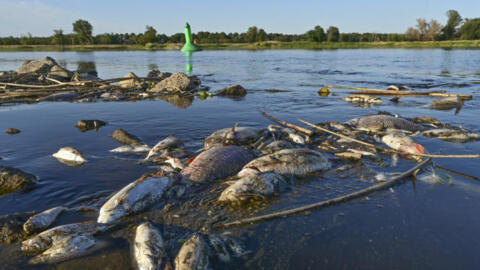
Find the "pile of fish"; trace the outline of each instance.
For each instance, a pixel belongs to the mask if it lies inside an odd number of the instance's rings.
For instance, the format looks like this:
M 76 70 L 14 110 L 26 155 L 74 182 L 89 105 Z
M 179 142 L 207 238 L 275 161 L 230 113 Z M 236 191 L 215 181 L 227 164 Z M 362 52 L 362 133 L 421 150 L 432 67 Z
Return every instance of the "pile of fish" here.
M 265 128 L 243 127 L 235 125 L 231 128 L 221 129 L 206 137 L 201 150 L 188 149 L 181 139 L 173 135 L 163 138 L 151 148 L 139 138 L 123 130 L 117 130 L 110 136 L 124 145 L 110 151 L 113 155 L 127 154 L 140 155 L 138 163 L 154 165 L 157 170 L 142 176 L 101 201 L 96 220 L 81 223 L 65 224 L 50 228 L 61 214 L 73 209 L 61 206 L 50 209 L 30 217 L 23 226 L 25 233 L 32 236 L 22 242 L 22 251 L 29 255 L 34 254 L 29 263 L 55 263 L 87 255 L 106 246 L 103 236 L 135 220 L 134 216 L 154 208 L 167 209 L 173 204 L 182 204 L 201 190 L 216 189 L 216 200 L 220 206 L 236 207 L 258 200 L 267 202 L 272 198 L 288 191 L 293 184 L 301 184 L 301 178 L 322 175 L 335 166 L 334 172 L 348 170 L 348 159 L 354 157 L 358 159 L 380 155 L 372 149 L 345 139 L 329 136 L 320 132 L 307 136 L 292 129 L 271 125 Z M 136 226 L 134 239 L 131 240 L 133 259 L 139 269 L 162 269 L 168 267 L 178 269 L 211 269 L 215 262 L 228 263 L 234 258 L 248 254 L 237 240 L 229 236 L 227 232 L 221 233 L 209 228 L 191 232 L 189 238 L 183 243 L 174 259 L 170 248 L 159 227 L 160 223 L 151 221 Z M 420 117 L 409 119 L 383 113 L 351 119 L 344 123 L 328 122 L 319 124 L 346 135 L 376 144 L 382 144 L 403 153 L 405 159 L 421 160 L 416 154 L 425 154 L 425 148 L 414 140 L 416 136 L 434 137 L 444 140 L 462 142 L 479 139 L 479 134 L 446 124 L 430 117 Z M 63 163 L 80 165 L 87 160 L 79 151 L 71 147 L 63 147 L 53 156 Z

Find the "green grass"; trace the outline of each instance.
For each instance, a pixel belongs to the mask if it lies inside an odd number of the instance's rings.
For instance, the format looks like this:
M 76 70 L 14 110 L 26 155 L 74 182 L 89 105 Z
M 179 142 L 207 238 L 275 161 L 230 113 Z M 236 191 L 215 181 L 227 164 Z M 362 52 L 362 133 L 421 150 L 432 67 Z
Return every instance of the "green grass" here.
M 314 50 L 327 49 L 347 49 L 370 48 L 434 48 L 457 49 L 480 49 L 480 40 L 462 40 L 458 41 L 425 41 L 403 42 L 320 42 L 284 42 L 272 41 L 249 43 L 199 44 L 203 50 L 256 50 L 279 49 L 310 49 Z M 110 51 L 133 50 L 180 50 L 182 44 L 170 44 L 147 44 L 146 46 L 138 45 L 70 45 L 64 46 L 63 50 L 68 51 Z M 63 49 L 60 46 L 52 45 L 0 45 L 0 51 L 59 51 Z

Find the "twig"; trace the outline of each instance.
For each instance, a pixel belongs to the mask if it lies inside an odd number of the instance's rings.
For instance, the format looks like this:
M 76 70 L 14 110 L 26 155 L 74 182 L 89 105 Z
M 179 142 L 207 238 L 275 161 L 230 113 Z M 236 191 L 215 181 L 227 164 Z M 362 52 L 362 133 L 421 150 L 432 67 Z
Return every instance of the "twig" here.
M 266 220 L 283 217 L 313 209 L 327 207 L 333 205 L 342 203 L 365 196 L 378 191 L 388 188 L 397 184 L 404 178 L 413 174 L 413 173 L 427 164 L 432 160 L 430 159 L 425 159 L 412 168 L 404 172 L 388 181 L 377 184 L 364 189 L 328 200 L 319 202 L 296 208 L 255 217 L 243 219 L 235 221 L 222 224 L 223 227 L 229 227 Z
M 312 131 L 298 126 L 278 119 L 274 117 L 259 109 L 258 111 L 263 115 L 273 121 L 283 126 L 285 126 L 293 129 L 297 131 L 305 134 L 309 136 L 311 136 L 315 133 Z
M 480 181 L 480 178 L 473 176 L 460 172 L 459 172 L 446 168 L 436 165 L 434 167 L 445 171 L 450 173 L 454 174 L 467 178 L 477 181 Z
M 391 153 L 404 154 L 423 157 L 436 158 L 480 158 L 480 154 L 462 155 L 443 155 L 425 154 L 421 154 L 407 153 L 403 152 L 393 149 L 388 149 L 371 144 L 349 137 L 345 135 L 334 132 L 314 124 L 308 122 L 301 119 L 297 119 L 303 123 L 316 128 L 320 130 L 342 138 L 350 140 L 376 149 L 377 150 Z
M 58 84 L 62 84 L 62 82 L 58 80 L 48 77 L 47 77 L 44 79 L 57 83 Z
M 362 88 L 346 86 L 330 85 L 323 85 L 323 87 L 332 88 L 349 89 L 358 90 L 362 92 L 355 91 L 357 92 L 348 92 L 354 94 L 380 95 L 413 96 L 423 96 L 442 97 L 446 97 L 457 96 L 463 99 L 468 99 L 466 100 L 473 99 L 471 95 L 452 94 L 448 94 L 443 90 L 428 92 L 418 92 L 406 91 L 388 90 L 368 88 Z

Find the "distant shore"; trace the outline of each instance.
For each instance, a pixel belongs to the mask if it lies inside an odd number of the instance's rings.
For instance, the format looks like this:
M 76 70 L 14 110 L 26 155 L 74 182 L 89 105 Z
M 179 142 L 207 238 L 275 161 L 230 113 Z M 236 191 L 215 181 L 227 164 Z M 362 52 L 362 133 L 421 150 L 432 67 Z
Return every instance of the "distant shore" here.
M 223 43 L 217 44 L 213 43 L 207 44 L 199 44 L 203 50 L 255 50 L 278 49 L 308 49 L 312 50 L 331 49 L 347 49 L 370 48 L 404 48 L 408 49 L 423 48 L 465 49 L 480 49 L 480 40 L 459 40 L 457 41 L 425 41 L 403 42 L 286 42 L 272 41 L 249 43 Z M 179 50 L 183 44 L 168 43 L 166 44 L 128 45 L 106 45 L 102 44 L 88 45 L 66 45 L 62 47 L 57 45 L 0 45 L 0 51 L 4 52 L 13 51 L 107 51 L 130 51 L 169 50 Z

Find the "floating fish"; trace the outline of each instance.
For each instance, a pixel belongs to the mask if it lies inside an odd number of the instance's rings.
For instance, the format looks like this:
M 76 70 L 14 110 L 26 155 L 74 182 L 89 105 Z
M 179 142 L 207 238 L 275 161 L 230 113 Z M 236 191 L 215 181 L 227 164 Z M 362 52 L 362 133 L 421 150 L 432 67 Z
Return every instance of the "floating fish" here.
M 224 178 L 234 175 L 247 163 L 254 158 L 254 155 L 248 151 L 238 146 L 228 145 L 230 146 L 215 146 L 203 152 L 193 159 L 193 161 L 185 168 L 180 172 L 184 177 L 190 181 L 202 183 Z
M 237 175 L 241 177 L 267 172 L 274 172 L 278 174 L 285 174 L 301 176 L 307 175 L 314 172 L 328 169 L 331 165 L 323 153 L 308 149 L 284 149 L 272 154 L 266 155 L 253 160 L 244 166 L 243 168 Z
M 175 259 L 174 264 L 176 270 L 201 270 L 210 268 L 209 255 L 208 247 L 202 235 L 195 233 L 183 244 Z
M 434 129 L 428 130 L 423 132 L 422 135 L 426 137 L 433 138 L 433 137 L 438 138 L 442 140 L 453 142 L 467 142 L 471 141 L 478 140 L 480 139 L 480 135 L 476 133 L 471 132 L 464 130 L 449 129 L 445 129 L 441 128 L 443 129 Z
M 70 101 L 77 97 L 79 94 L 76 92 L 62 92 L 58 93 L 52 94 L 51 95 L 44 97 L 39 98 L 36 100 L 37 102 L 48 101 Z
M 43 230 L 49 227 L 63 211 L 64 211 L 68 208 L 62 207 L 56 207 L 44 211 L 31 217 L 24 223 L 23 227 L 24 231 L 30 234 L 39 231 Z
M 350 95 L 350 96 L 343 98 L 340 99 L 342 100 L 353 103 L 373 103 L 377 104 L 382 103 L 382 100 L 379 98 L 367 95 Z
M 141 146 L 146 144 L 142 143 L 140 139 L 134 135 L 131 134 L 122 129 L 117 129 L 111 134 L 112 138 L 113 138 L 119 142 L 126 145 L 137 146 Z
M 71 147 L 64 147 L 59 149 L 56 153 L 52 154 L 52 156 L 62 161 L 66 161 L 68 166 L 69 165 L 68 161 L 69 162 L 73 165 L 80 165 L 87 161 L 79 151 Z
M 162 198 L 165 191 L 172 183 L 172 179 L 167 177 L 147 177 L 145 178 L 141 178 L 129 184 L 123 188 L 114 195 L 106 202 L 101 207 L 97 221 L 98 223 L 109 224 L 114 222 L 124 216 L 139 212 L 151 206 Z
M 79 234 L 93 234 L 97 232 L 105 229 L 105 227 L 93 222 L 85 222 L 83 223 L 76 223 L 63 225 L 55 227 L 40 233 L 33 237 L 22 242 L 21 250 L 25 252 L 32 253 L 36 253 L 41 252 L 49 248 L 55 240 L 68 236 Z
M 252 142 L 257 140 L 261 135 L 261 130 L 257 128 L 251 127 L 238 127 L 236 126 L 232 128 L 227 128 L 215 131 L 205 139 L 204 144 L 204 148 L 206 149 L 210 148 L 215 145 L 231 144 L 238 145 L 246 145 Z
M 382 142 L 393 149 L 397 150 L 406 154 L 424 154 L 425 150 L 423 146 L 419 144 L 414 142 L 412 138 L 400 132 L 394 132 L 382 137 Z M 418 156 L 417 156 L 416 155 L 417 159 L 422 158 Z
M 145 160 L 149 160 L 152 157 L 158 154 L 162 151 L 169 148 L 177 148 L 183 146 L 184 143 L 178 138 L 173 135 L 169 135 L 169 136 L 162 140 L 157 143 L 149 152 Z
M 395 129 L 408 131 L 415 132 L 424 130 L 423 127 L 405 119 L 392 116 L 388 115 L 369 115 L 358 118 L 354 118 L 346 122 L 346 124 L 356 128 L 356 129 L 375 132 L 382 131 L 389 129 Z
M 56 239 L 52 243 L 51 247 L 42 253 L 29 260 L 29 264 L 40 264 L 38 263 L 47 264 L 45 263 L 52 264 L 84 256 L 102 248 L 106 245 L 103 241 L 98 241 L 90 234 L 75 234 Z
M 429 107 L 433 109 L 440 110 L 449 110 L 455 108 L 459 109 L 463 105 L 463 101 L 460 97 L 456 96 L 452 96 L 454 97 L 448 97 L 438 100 L 433 100 Z
M 162 260 L 165 256 L 165 248 L 163 239 L 161 233 L 149 222 L 144 222 L 137 227 L 133 246 L 134 252 L 134 257 L 139 270 L 154 270 L 161 269 Z
M 264 153 L 269 154 L 285 149 L 289 149 L 294 148 L 294 145 L 292 143 L 282 140 L 278 140 L 274 141 L 265 146 L 261 151 Z
M 274 193 L 283 191 L 287 185 L 287 183 L 284 178 L 280 175 L 273 173 L 263 173 L 255 175 L 250 175 L 243 177 L 236 181 L 223 191 L 218 200 L 224 202 L 243 201 L 247 200 L 255 195 L 260 196 L 268 197 L 273 195 Z
M 109 151 L 112 152 L 126 154 L 144 154 L 150 151 L 152 149 L 147 145 L 134 146 L 128 145 L 124 145 L 111 150 Z

